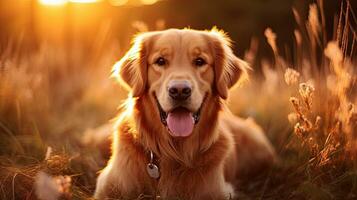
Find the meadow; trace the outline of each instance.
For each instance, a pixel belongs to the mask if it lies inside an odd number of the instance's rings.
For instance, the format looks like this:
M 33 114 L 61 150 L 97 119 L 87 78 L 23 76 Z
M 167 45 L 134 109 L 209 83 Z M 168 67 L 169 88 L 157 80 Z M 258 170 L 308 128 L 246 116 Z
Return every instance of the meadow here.
M 356 36 L 357 19 L 349 1 L 342 1 L 339 14 L 336 19 L 332 38 L 327 38 L 326 19 L 322 8 L 323 0 L 309 6 L 308 15 L 306 19 L 292 8 L 297 27 L 292 36 L 295 42 L 292 56 L 287 56 L 277 45 L 279 37 L 272 28 L 267 28 L 264 33 L 266 41 L 270 46 L 274 56 L 273 61 L 256 58 L 257 42 L 252 39 L 250 48 L 245 53 L 244 59 L 250 63 L 259 63 L 261 73 L 251 71 L 249 81 L 232 90 L 227 103 L 234 113 L 243 117 L 252 117 L 261 125 L 274 145 L 279 156 L 277 165 L 256 176 L 239 180 L 237 189 L 238 199 L 357 199 L 357 59 Z M 54 45 L 44 43 L 35 51 L 23 53 L 20 45 L 10 43 L 0 53 L 0 199 L 90 199 L 95 187 L 97 173 L 105 164 L 108 158 L 107 143 L 97 143 L 95 138 L 85 137 L 90 133 L 108 131 L 111 122 L 120 111 L 120 105 L 127 95 L 127 91 L 120 87 L 110 75 L 112 66 L 125 52 L 125 48 L 110 40 L 108 30 L 104 28 L 89 48 L 78 43 L 69 52 L 64 44 Z M 144 22 L 137 22 L 131 25 L 139 31 L 153 30 L 165 28 L 161 20 L 156 27 L 150 27 Z M 136 199 L 161 199 L 143 194 Z

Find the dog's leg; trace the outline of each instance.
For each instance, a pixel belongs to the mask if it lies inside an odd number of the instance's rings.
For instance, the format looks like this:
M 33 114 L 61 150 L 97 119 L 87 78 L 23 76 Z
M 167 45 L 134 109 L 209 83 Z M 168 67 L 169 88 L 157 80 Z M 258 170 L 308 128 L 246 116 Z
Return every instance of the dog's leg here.
M 97 180 L 97 186 L 96 191 L 94 197 L 99 200 L 109 198 L 113 198 L 136 199 L 139 195 L 143 194 L 152 195 L 154 191 L 151 184 L 152 179 L 147 175 L 146 168 L 146 159 L 145 154 L 141 153 L 140 149 L 134 145 L 130 143 L 121 142 L 121 145 L 118 145 L 113 154 L 107 165 L 104 169 L 99 176 Z
M 146 191 L 145 188 L 145 184 L 142 180 L 140 183 L 140 177 L 133 167 L 131 171 L 130 171 L 123 167 L 116 165 L 112 165 L 116 168 L 112 168 L 109 164 L 100 174 L 97 180 L 96 190 L 94 196 L 94 198 L 99 200 L 111 198 L 110 199 L 124 198 L 127 199 L 136 199 L 141 193 Z
M 209 187 L 202 190 L 196 190 L 199 191 L 205 191 L 208 193 L 200 193 L 200 195 L 196 198 L 195 199 L 205 200 L 209 199 L 220 200 L 230 200 L 235 198 L 235 192 L 234 188 L 232 184 L 227 182 L 226 181 L 223 174 L 223 169 L 222 171 L 221 169 L 219 174 L 218 172 L 215 181 L 213 178 L 212 183 L 215 185 L 210 185 Z
M 106 167 L 97 178 L 96 189 L 94 194 L 94 198 L 99 200 L 107 198 L 108 190 L 110 183 L 109 177 L 108 177 L 110 168 Z

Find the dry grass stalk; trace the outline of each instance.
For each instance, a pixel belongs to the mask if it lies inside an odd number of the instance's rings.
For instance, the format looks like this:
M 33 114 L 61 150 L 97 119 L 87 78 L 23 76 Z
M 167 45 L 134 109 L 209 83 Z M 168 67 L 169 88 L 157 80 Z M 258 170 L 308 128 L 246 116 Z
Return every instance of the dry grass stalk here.
M 300 27 L 302 25 L 302 21 L 299 13 L 296 9 L 296 8 L 293 7 L 292 10 L 295 20 Z
M 271 28 L 266 28 L 264 32 L 264 34 L 266 38 L 268 43 L 272 49 L 274 53 L 275 56 L 279 55 L 278 50 L 278 48 L 276 43 L 276 39 L 277 37 L 275 33 L 273 32 Z
M 333 68 L 333 73 L 328 81 L 334 80 L 334 87 L 330 87 L 331 94 L 337 98 L 339 103 L 339 109 L 336 113 L 336 118 L 342 123 L 342 127 L 344 132 L 350 135 L 351 133 L 351 127 L 349 123 L 351 116 L 350 111 L 351 113 L 351 104 L 353 108 L 353 104 L 349 101 L 347 93 L 351 85 L 352 78 L 349 71 L 352 71 L 351 66 L 349 66 L 347 62 L 342 62 L 344 61 L 342 50 L 338 46 L 338 42 L 330 42 L 327 46 L 324 52 L 327 58 L 328 57 L 331 62 L 332 70 Z M 326 83 L 330 85 L 332 83 Z
M 322 0 L 318 0 L 317 2 L 318 4 L 319 12 L 321 16 L 321 29 L 323 33 L 322 34 L 323 40 L 323 44 L 326 44 L 327 43 L 326 28 L 326 23 L 325 14 L 323 8 L 324 10 L 324 1 Z
M 287 85 L 294 85 L 298 83 L 300 75 L 300 73 L 295 70 L 291 68 L 287 68 L 284 75 L 285 83 L 286 81 Z
M 299 49 L 300 49 L 302 45 L 302 37 L 300 31 L 299 31 L 295 29 L 294 31 L 294 35 L 298 50 Z
M 318 8 L 316 4 L 311 4 L 309 7 L 308 23 L 307 24 L 308 27 L 307 30 L 310 30 L 313 37 L 318 41 L 321 30 L 321 26 L 320 24 Z
M 253 65 L 255 62 L 258 49 L 259 43 L 259 42 L 257 38 L 253 37 L 250 42 L 250 46 L 248 50 L 244 53 L 244 60 L 250 64 L 251 65 Z
M 310 48 L 309 47 L 310 53 L 310 61 L 312 64 L 314 70 L 318 68 L 317 63 L 317 44 L 320 44 L 320 46 L 321 46 L 319 38 L 320 30 L 321 30 L 320 26 L 318 9 L 316 4 L 311 4 L 309 7 L 309 12 L 308 19 L 305 26 L 306 26 L 306 29 L 308 37 L 310 42 L 309 44 Z M 316 71 L 315 74 L 317 74 Z
M 297 118 L 291 121 L 291 123 L 295 121 L 294 132 L 299 139 L 302 143 L 302 145 L 308 148 L 311 155 L 312 159 L 315 163 L 325 161 L 329 154 L 328 153 L 332 149 L 329 142 L 326 142 L 325 147 L 327 148 L 323 148 L 319 142 L 319 138 L 322 135 L 318 133 L 322 131 L 321 124 L 322 118 L 319 116 L 313 117 L 309 117 L 312 113 L 312 105 L 313 99 L 314 87 L 305 83 L 301 83 L 299 89 L 299 94 L 300 94 L 299 98 L 295 97 L 291 97 L 290 100 L 294 108 Z M 288 117 L 292 118 L 292 112 Z M 326 151 L 328 147 L 329 151 Z
M 349 25 L 350 7 L 350 3 L 351 2 L 347 1 L 346 9 L 344 13 L 344 24 L 342 36 L 341 41 L 341 50 L 345 56 L 347 54 L 348 44 L 349 30 L 350 32 Z
M 318 166 L 323 166 L 329 164 L 333 164 L 331 163 L 336 162 L 336 160 L 332 160 L 331 157 L 335 152 L 339 150 L 339 148 L 343 143 L 343 139 L 344 141 L 343 135 L 341 135 L 341 131 L 340 128 L 341 126 L 339 122 L 337 122 L 333 128 L 331 130 L 327 136 L 327 137 L 324 143 L 324 147 L 320 152 L 320 156 L 318 162 Z
M 265 91 L 267 91 L 267 94 L 271 95 L 275 93 L 278 87 L 279 81 L 279 76 L 276 70 L 272 69 L 272 68 L 269 62 L 265 60 L 263 60 L 262 63 L 262 70 L 264 77 L 264 81 L 263 86 Z
M 315 166 L 323 166 L 336 163 L 343 156 L 347 154 L 336 154 L 341 149 L 349 155 L 355 155 L 356 153 L 354 145 L 357 144 L 356 137 L 353 133 L 355 125 L 355 121 L 354 117 L 356 114 L 354 109 L 355 105 L 350 101 L 347 94 L 351 86 L 351 74 L 350 76 L 351 66 L 347 64 L 349 63 L 344 61 L 344 57 L 341 50 L 338 46 L 338 42 L 329 42 L 324 52 L 326 56 L 331 62 L 332 71 L 326 81 L 327 88 L 329 88 L 327 96 L 330 100 L 326 99 L 325 102 L 332 101 L 339 103 L 336 110 L 327 110 L 322 112 L 332 112 L 334 115 L 332 120 L 325 119 L 324 127 L 320 127 L 323 119 L 318 115 L 313 122 L 311 115 L 315 115 L 313 109 L 313 101 L 315 88 L 308 84 L 302 82 L 299 86 L 299 97 L 291 97 L 290 101 L 295 109 L 296 120 L 292 114 L 288 115 L 289 121 L 295 122 L 294 131 L 297 136 L 301 139 L 303 145 L 308 145 L 312 157 L 311 162 L 313 162 Z M 291 72 L 287 70 L 284 78 L 289 80 Z M 325 136 L 324 142 L 318 142 Z M 327 107 L 327 109 L 333 109 L 333 107 Z M 327 121 L 333 124 L 326 124 Z M 353 160 L 356 157 L 349 157 Z
M 313 86 L 306 83 L 301 83 L 299 86 L 299 92 L 302 98 L 303 102 L 304 102 L 307 109 L 307 110 L 311 110 L 312 106 L 312 101 L 315 88 Z

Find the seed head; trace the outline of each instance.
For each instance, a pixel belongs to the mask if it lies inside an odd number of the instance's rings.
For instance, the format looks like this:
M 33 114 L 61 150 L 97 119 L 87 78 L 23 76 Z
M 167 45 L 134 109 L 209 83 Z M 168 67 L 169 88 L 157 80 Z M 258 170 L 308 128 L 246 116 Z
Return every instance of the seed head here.
M 287 68 L 284 75 L 285 81 L 287 84 L 288 85 L 293 85 L 297 83 L 300 76 L 300 73 L 295 70 L 291 68 Z

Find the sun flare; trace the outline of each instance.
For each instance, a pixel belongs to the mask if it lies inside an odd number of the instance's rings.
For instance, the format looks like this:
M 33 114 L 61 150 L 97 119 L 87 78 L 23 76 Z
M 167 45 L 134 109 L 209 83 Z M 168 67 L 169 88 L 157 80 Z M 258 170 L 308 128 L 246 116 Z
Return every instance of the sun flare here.
M 109 3 L 114 6 L 121 6 L 129 2 L 127 1 L 129 0 L 110 0 Z
M 64 5 L 68 3 L 96 3 L 102 1 L 100 0 L 39 0 L 39 3 L 43 5 L 56 6 L 60 6 Z
M 67 0 L 39 0 L 39 3 L 45 5 L 54 6 L 58 6 L 65 5 L 67 2 Z
M 69 2 L 74 3 L 94 3 L 102 1 L 100 0 L 68 0 Z

